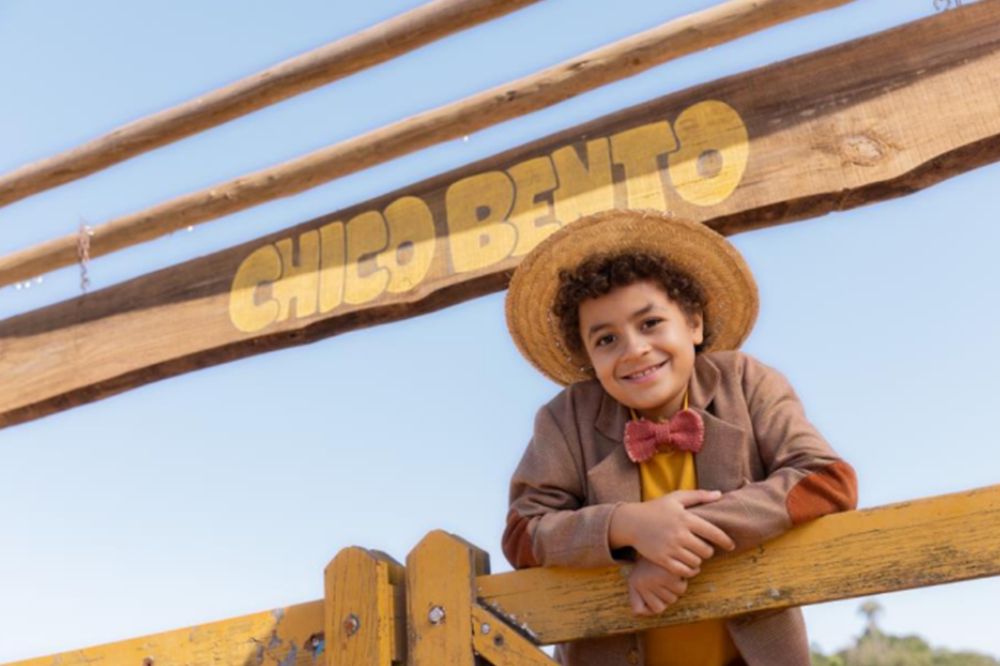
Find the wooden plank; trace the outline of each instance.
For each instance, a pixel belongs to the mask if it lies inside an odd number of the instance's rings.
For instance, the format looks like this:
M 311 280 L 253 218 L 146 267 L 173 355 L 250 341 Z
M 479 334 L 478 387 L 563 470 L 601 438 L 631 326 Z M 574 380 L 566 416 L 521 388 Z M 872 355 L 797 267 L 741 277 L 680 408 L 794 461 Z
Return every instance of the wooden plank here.
M 556 104 L 581 93 L 640 72 L 667 61 L 803 15 L 843 4 L 852 0 L 732 0 L 679 19 L 534 74 L 437 109 L 431 110 L 267 169 L 261 170 L 96 226 L 89 241 L 89 257 L 94 258 L 281 197 L 286 197 L 406 154 Z M 0 287 L 78 262 L 78 234 L 70 234 L 0 258 Z
M 502 619 L 480 606 L 475 606 L 472 611 L 473 631 L 473 645 L 475 652 L 494 666 L 556 666 L 557 662 L 551 659 L 534 644 L 506 624 Z
M 340 551 L 325 571 L 325 653 L 328 664 L 365 664 L 373 666 L 390 666 L 406 663 L 405 599 L 405 574 L 403 566 L 384 553 L 351 546 Z
M 406 567 L 408 666 L 474 666 L 472 609 L 475 604 L 474 587 L 476 576 L 489 572 L 488 554 L 454 535 L 438 530 L 428 534 L 407 556 Z
M 156 148 L 176 141 L 373 66 L 449 35 L 511 12 L 538 0 L 433 0 L 426 4 L 326 45 L 290 59 L 184 103 L 127 124 L 71 150 L 21 167 L 0 178 L 0 207 L 83 177 Z
M 11 663 L 5 666 L 246 666 L 250 664 L 284 664 L 288 666 L 313 666 L 323 628 L 323 600 L 258 613 L 103 645 Z
M 987 488 L 824 517 L 747 552 L 717 557 L 705 563 L 699 576 L 691 580 L 687 593 L 661 616 L 639 619 L 630 612 L 625 573 L 618 567 L 597 570 L 535 569 L 478 578 L 480 602 L 526 631 L 540 644 L 561 642 L 589 636 L 608 635 L 751 612 L 849 598 L 989 576 L 1000 575 L 1000 484 Z
M 1000 0 L 986 0 L 838 47 L 674 94 L 538 141 L 515 150 L 261 239 L 0 323 L 0 425 L 10 425 L 166 377 L 253 354 L 312 341 L 349 330 L 413 316 L 503 288 L 520 257 L 555 228 L 585 213 L 614 206 L 666 209 L 732 234 L 907 194 L 1000 157 Z

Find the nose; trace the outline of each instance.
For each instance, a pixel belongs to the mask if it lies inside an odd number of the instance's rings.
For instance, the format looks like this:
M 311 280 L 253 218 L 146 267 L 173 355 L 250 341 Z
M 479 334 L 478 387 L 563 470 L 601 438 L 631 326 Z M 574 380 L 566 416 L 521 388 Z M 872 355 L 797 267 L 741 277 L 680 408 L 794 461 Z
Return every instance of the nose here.
M 623 353 L 626 358 L 636 358 L 640 357 L 649 351 L 651 347 L 648 340 L 642 335 L 636 332 L 630 332 L 625 335 Z

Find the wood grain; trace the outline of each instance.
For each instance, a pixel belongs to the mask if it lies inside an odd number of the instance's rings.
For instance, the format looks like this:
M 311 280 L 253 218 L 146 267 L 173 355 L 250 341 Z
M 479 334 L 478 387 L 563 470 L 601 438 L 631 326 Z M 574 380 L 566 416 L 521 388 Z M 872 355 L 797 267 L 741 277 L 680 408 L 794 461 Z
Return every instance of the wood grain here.
M 88 250 L 91 259 L 278 198 L 290 196 L 397 157 L 545 108 L 607 83 L 633 75 L 667 61 L 813 12 L 844 4 L 852 0 L 730 0 L 521 79 L 491 89 L 437 109 L 431 110 L 267 169 L 261 170 L 95 226 Z M 0 286 L 8 285 L 78 262 L 78 234 L 71 234 L 0 257 Z
M 316 638 L 323 635 L 323 600 L 312 602 L 253 614 L 98 646 L 9 663 L 5 666 L 247 666 L 251 664 L 286 664 L 290 666 L 311 666 L 315 664 Z
M 987 0 L 830 49 L 673 94 L 566 131 L 469 166 L 260 239 L 77 298 L 0 322 L 0 426 L 15 424 L 166 377 L 267 351 L 315 341 L 338 333 L 421 314 L 504 288 L 520 257 L 553 230 L 583 214 L 611 207 L 656 208 L 705 223 L 726 234 L 775 225 L 903 195 L 996 160 L 1000 154 L 1000 1 Z
M 475 652 L 494 666 L 557 666 L 558 662 L 550 658 L 533 643 L 509 626 L 501 619 L 488 610 L 479 606 L 474 606 L 472 610 L 473 632 L 472 642 Z
M 659 617 L 633 617 L 626 602 L 627 567 L 588 570 L 532 569 L 488 576 L 487 554 L 457 537 L 438 531 L 430 533 L 407 557 L 407 631 L 420 656 L 410 664 L 471 664 L 471 645 L 497 664 L 544 664 L 521 634 L 542 645 L 590 636 L 609 635 L 701 620 L 1000 575 L 1000 485 L 823 517 L 749 551 L 716 558 L 705 563 L 681 600 Z M 159 666 L 245 666 L 266 657 L 280 663 L 312 664 L 317 638 L 324 628 L 324 600 L 15 663 L 6 666 L 142 664 L 149 657 Z M 381 568 L 385 561 L 357 547 L 342 550 L 328 570 L 328 581 L 350 571 L 360 573 L 375 561 L 381 591 L 398 584 L 398 574 Z M 427 612 L 437 604 L 444 609 L 444 621 L 431 627 Z M 485 637 L 503 634 L 505 648 L 493 650 L 483 642 Z M 388 597 L 377 590 L 373 602 L 385 617 Z M 346 596 L 355 602 L 366 584 L 346 579 L 345 585 L 359 584 Z M 490 623 L 490 633 L 483 633 L 482 623 Z
M 691 580 L 687 593 L 661 616 L 640 619 L 631 613 L 627 598 L 627 567 L 595 570 L 539 569 L 479 577 L 477 590 L 483 604 L 527 631 L 542 645 L 592 636 L 619 634 L 637 630 L 913 588 L 1000 574 L 1000 485 L 965 492 L 823 517 L 747 552 L 717 557 L 705 563 L 699 576 Z
M 538 0 L 433 0 L 426 4 L 326 45 L 282 62 L 267 69 L 173 107 L 127 124 L 71 150 L 24 166 L 0 177 L 0 207 L 80 178 L 158 147 L 171 143 L 386 61 L 438 39 L 516 10 Z
M 408 655 L 408 666 L 474 666 L 475 660 L 472 644 L 472 609 L 475 603 L 474 590 L 475 576 L 489 572 L 488 554 L 455 536 L 439 530 L 428 534 L 407 556 L 406 572 Z
M 406 663 L 405 598 L 405 572 L 403 566 L 386 554 L 357 547 L 342 549 L 325 570 L 325 652 L 328 664 L 365 664 L 373 666 L 389 666 Z

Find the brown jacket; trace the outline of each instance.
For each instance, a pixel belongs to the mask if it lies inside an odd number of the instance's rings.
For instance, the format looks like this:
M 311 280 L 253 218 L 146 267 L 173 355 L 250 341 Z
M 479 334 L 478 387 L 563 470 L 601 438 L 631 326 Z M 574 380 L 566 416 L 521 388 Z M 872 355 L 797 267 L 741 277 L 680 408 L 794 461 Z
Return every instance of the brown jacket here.
M 703 416 L 706 442 L 694 458 L 699 488 L 723 490 L 722 500 L 690 509 L 724 530 L 741 550 L 753 547 L 801 523 L 828 513 L 855 508 L 857 496 L 854 470 L 839 458 L 807 419 L 793 390 L 783 375 L 740 352 L 713 352 L 697 356 L 690 391 L 690 406 Z M 617 503 L 641 501 L 638 468 L 625 454 L 622 438 L 629 411 L 606 394 L 595 380 L 571 385 L 538 411 L 533 436 L 511 481 L 509 520 L 503 538 L 503 550 L 514 567 L 543 566 L 599 567 L 619 564 L 608 547 L 608 529 L 612 511 Z M 806 631 L 798 608 L 731 618 L 727 628 L 748 666 L 808 666 L 809 660 Z M 563 663 L 574 666 L 632 666 L 645 660 L 637 634 L 577 641 L 560 647 Z

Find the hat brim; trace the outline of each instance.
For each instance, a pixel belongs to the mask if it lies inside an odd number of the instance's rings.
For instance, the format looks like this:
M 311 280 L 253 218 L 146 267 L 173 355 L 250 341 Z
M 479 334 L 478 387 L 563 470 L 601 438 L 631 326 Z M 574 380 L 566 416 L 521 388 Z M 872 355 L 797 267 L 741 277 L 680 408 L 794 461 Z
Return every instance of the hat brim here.
M 537 246 L 523 259 L 512 277 L 506 299 L 507 324 L 515 344 L 532 365 L 559 384 L 566 385 L 591 378 L 585 369 L 586 359 L 575 358 L 565 347 L 556 315 L 551 311 L 558 291 L 560 270 L 574 270 L 583 260 L 594 255 L 636 251 L 658 254 L 696 280 L 707 295 L 704 316 L 706 334 L 704 351 L 738 349 L 752 330 L 759 310 L 759 300 L 755 280 L 743 257 L 725 238 L 703 224 L 671 217 L 657 211 L 609 210 L 582 218 L 556 231 Z

